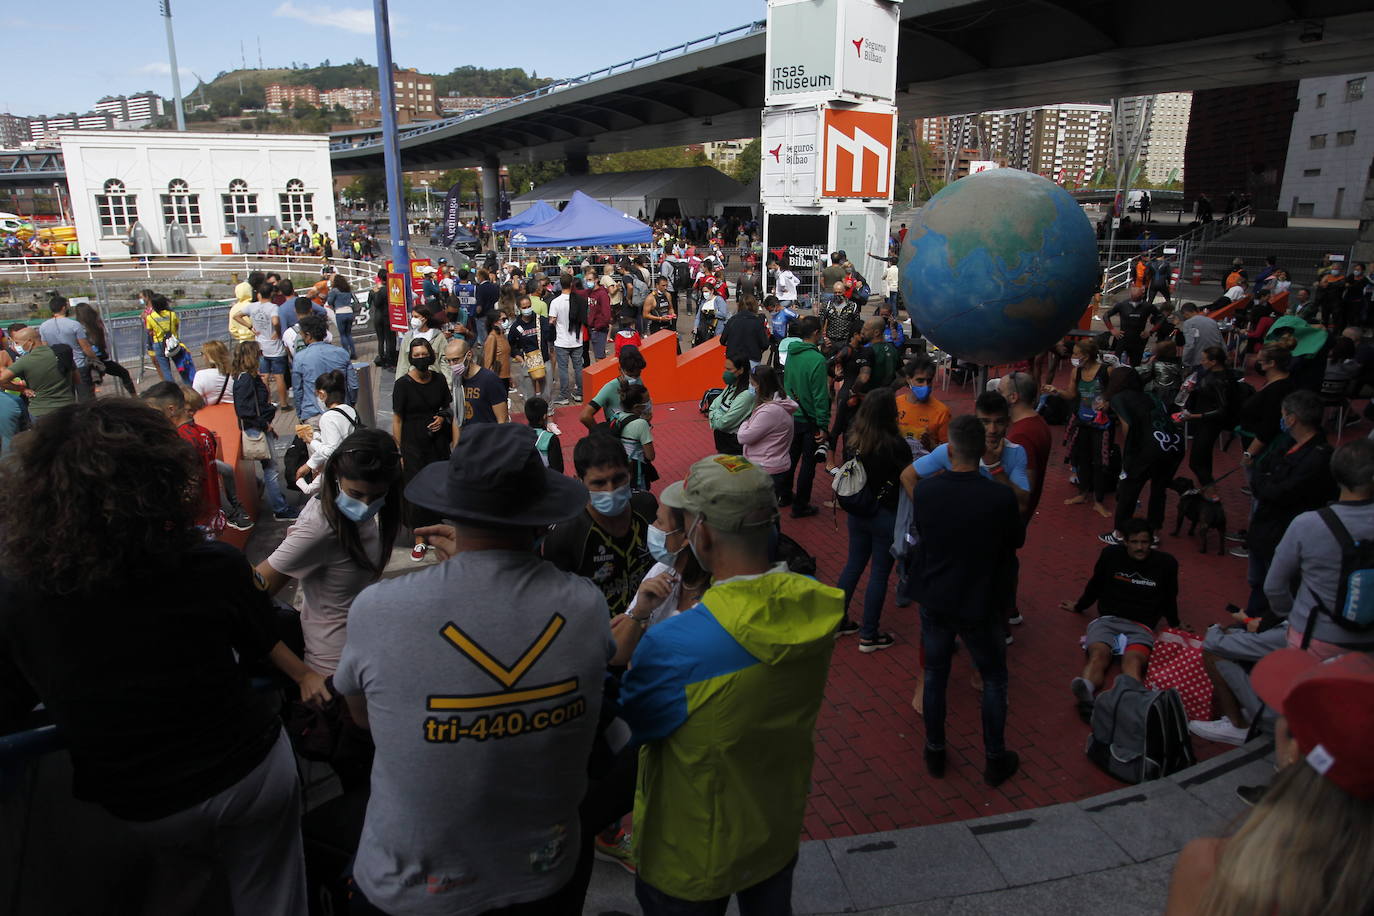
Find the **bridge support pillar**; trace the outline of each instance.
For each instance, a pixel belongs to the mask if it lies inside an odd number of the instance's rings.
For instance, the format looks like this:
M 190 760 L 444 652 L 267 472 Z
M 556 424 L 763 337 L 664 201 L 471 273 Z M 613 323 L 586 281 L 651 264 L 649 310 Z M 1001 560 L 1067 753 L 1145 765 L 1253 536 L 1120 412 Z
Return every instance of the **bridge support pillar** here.
M 590 169 L 588 154 L 584 151 L 566 151 L 565 156 L 565 173 L 572 176 L 584 176 L 588 174 Z
M 483 215 L 486 220 L 493 223 L 502 218 L 500 211 L 500 161 L 496 155 L 488 155 L 483 158 L 481 176 L 481 188 Z

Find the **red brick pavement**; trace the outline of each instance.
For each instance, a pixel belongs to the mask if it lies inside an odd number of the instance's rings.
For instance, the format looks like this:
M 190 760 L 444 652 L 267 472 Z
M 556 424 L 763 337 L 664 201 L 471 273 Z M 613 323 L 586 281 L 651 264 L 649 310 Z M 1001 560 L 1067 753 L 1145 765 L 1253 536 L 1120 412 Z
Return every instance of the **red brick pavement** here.
M 923 724 L 911 706 L 920 629 L 917 607 L 896 608 L 890 592 L 882 623 L 899 641 L 892 649 L 866 655 L 858 652 L 854 636 L 838 640 L 818 725 L 813 787 L 805 822 L 806 839 L 819 839 L 965 819 L 1077 800 L 1121 787 L 1085 758 L 1087 727 L 1078 717 L 1067 685 L 1083 666 L 1079 639 L 1089 618 L 1060 611 L 1058 602 L 1077 599 L 1102 546 L 1096 537 L 1111 526 L 1087 505 L 1065 506 L 1062 501 L 1075 492 L 1068 482 L 1061 427 L 1057 429 L 1044 497 L 1022 548 L 1019 604 L 1026 623 L 1014 629 L 1015 642 L 1008 650 L 1010 677 L 1007 745 L 1022 755 L 1021 772 L 996 790 L 982 783 L 982 746 L 978 696 L 969 685 L 971 666 L 966 652 L 956 653 L 951 677 L 947 722 L 949 766 L 944 780 L 929 779 L 921 761 Z M 1177 498 L 1171 495 L 1162 547 L 1180 559 L 1180 618 L 1201 632 L 1211 622 L 1226 622 L 1225 603 L 1245 604 L 1246 561 L 1226 555 L 1199 555 L 1195 539 L 1169 536 Z M 692 462 L 713 450 L 711 432 L 694 404 L 655 405 L 654 430 L 662 486 L 681 477 Z M 798 521 L 783 513 L 783 529 L 817 557 L 819 579 L 835 584 L 848 554 L 845 518 L 823 509 L 821 515 Z M 1239 472 L 1220 484 L 1231 530 L 1245 527 L 1249 507 Z M 573 407 L 555 412 L 570 473 L 572 444 L 585 433 Z M 936 393 L 957 413 L 971 410 L 972 385 Z M 1235 444 L 1215 461 L 1218 476 L 1236 466 L 1240 448 Z M 1204 759 L 1227 748 L 1195 738 L 1195 748 Z M 820 472 L 813 500 L 829 498 L 828 478 Z M 867 575 L 859 583 L 851 612 L 858 615 Z

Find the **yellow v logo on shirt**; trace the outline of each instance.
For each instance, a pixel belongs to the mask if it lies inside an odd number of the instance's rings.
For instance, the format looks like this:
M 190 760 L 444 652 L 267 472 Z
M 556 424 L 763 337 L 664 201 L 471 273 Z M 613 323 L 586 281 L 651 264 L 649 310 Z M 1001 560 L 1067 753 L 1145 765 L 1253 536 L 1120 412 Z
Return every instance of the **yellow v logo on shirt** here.
M 541 700 L 574 692 L 578 686 L 578 678 L 573 678 L 556 683 L 519 690 L 514 688 L 552 644 L 565 624 L 565 618 L 555 612 L 537 638 L 509 668 L 451 621 L 439 631 L 444 639 L 496 681 L 505 690 L 492 694 L 460 696 L 431 696 L 428 701 L 428 709 L 435 710 L 471 709 Z

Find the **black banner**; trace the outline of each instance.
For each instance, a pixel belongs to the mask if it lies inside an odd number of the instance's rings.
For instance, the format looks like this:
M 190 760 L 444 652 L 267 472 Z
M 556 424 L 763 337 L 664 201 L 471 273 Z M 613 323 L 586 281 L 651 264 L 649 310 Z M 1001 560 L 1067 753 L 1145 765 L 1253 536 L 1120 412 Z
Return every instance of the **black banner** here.
M 451 188 L 444 201 L 444 210 L 445 214 L 442 241 L 443 247 L 452 247 L 459 231 L 459 221 L 461 202 L 461 183 L 456 183 Z

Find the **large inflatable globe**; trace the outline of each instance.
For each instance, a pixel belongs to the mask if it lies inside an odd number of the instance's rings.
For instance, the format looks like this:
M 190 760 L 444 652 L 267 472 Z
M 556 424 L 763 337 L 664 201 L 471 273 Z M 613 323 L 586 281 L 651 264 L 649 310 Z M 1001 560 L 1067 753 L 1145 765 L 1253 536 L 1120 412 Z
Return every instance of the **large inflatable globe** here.
M 1094 229 L 1069 193 L 1044 177 L 1016 169 L 993 169 L 959 179 L 936 194 L 923 208 L 906 238 L 900 261 L 900 288 L 915 325 L 934 345 L 958 358 L 984 365 L 998 365 L 1025 359 L 1047 350 L 1078 322 L 1096 289 L 1099 273 Z

